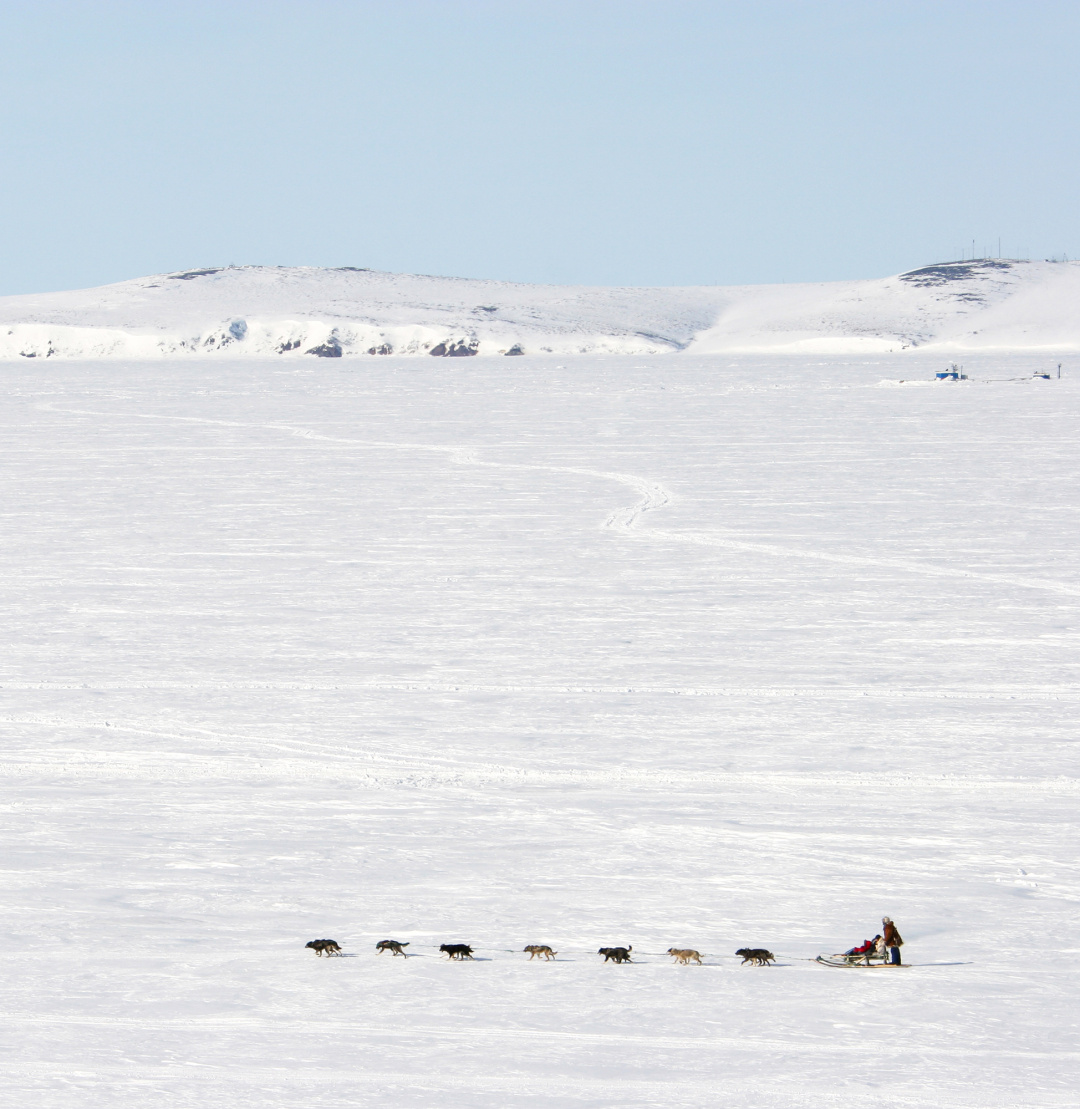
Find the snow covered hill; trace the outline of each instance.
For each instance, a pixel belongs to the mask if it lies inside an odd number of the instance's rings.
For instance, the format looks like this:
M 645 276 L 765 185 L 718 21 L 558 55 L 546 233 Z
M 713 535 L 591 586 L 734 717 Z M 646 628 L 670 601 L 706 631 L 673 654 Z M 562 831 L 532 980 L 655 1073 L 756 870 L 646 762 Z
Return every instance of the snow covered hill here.
M 141 359 L 189 355 L 322 357 L 400 355 L 630 354 L 755 352 L 870 353 L 932 348 L 947 352 L 979 350 L 1080 350 L 1080 269 L 1076 263 L 987 260 L 938 264 L 880 280 L 763 286 L 642 288 L 528 285 L 493 281 L 380 273 L 348 267 L 338 269 L 230 266 L 146 277 L 90 290 L 0 298 L 0 359 L 52 357 Z

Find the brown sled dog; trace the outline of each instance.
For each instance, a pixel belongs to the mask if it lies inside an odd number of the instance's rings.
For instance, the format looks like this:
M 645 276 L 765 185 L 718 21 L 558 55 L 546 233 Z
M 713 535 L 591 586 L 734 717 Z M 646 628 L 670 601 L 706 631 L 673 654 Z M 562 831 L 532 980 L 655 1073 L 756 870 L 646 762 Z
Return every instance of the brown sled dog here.
M 407 958 L 409 954 L 402 950 L 410 944 L 407 942 L 403 943 L 395 940 L 383 940 L 376 943 L 376 949 L 378 953 L 384 953 L 389 950 L 393 956 L 401 955 Z
M 529 945 L 522 949 L 530 954 L 530 961 L 534 958 L 539 956 L 548 961 L 553 960 L 557 954 L 549 945 Z
M 691 949 L 673 949 L 668 949 L 667 953 L 675 958 L 678 964 L 683 965 L 688 965 L 691 960 L 695 962 L 699 965 L 702 965 L 702 958 L 698 951 Z

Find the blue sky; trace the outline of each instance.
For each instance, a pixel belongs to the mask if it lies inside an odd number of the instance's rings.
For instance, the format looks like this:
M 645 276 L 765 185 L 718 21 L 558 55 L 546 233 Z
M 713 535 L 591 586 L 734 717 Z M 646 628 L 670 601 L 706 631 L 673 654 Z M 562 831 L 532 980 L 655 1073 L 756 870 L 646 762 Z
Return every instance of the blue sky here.
M 12 2 L 0 0 L 0 191 L 5 219 L 0 251 L 0 294 L 95 285 L 149 273 L 220 264 L 353 265 L 388 270 L 559 283 L 651 285 L 809 281 L 880 276 L 975 250 L 1036 257 L 1080 253 L 1077 128 L 1080 3 L 1010 2 L 591 0 L 400 0 L 372 2 Z

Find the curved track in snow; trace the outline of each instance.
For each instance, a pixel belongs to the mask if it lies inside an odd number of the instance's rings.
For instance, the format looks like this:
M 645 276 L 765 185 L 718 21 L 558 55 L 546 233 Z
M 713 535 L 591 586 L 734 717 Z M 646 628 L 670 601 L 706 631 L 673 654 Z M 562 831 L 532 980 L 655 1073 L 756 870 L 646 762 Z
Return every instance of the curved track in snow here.
M 473 448 L 357 439 L 326 435 L 309 429 L 286 424 L 264 424 L 206 418 L 147 413 L 118 414 L 92 410 L 61 408 L 49 402 L 39 406 L 50 411 L 88 416 L 151 419 L 280 432 L 303 439 L 364 450 L 411 451 L 444 454 L 457 464 L 495 469 L 577 475 L 615 482 L 634 490 L 641 498 L 635 505 L 613 511 L 605 520 L 603 527 L 627 536 L 740 551 L 789 559 L 807 559 L 843 565 L 886 568 L 913 574 L 983 582 L 1045 591 L 1070 596 L 1080 596 L 1080 587 L 1047 580 L 998 574 L 990 574 L 899 559 L 849 555 L 726 538 L 717 535 L 685 533 L 654 529 L 644 532 L 637 528 L 644 516 L 671 503 L 673 495 L 660 483 L 632 474 L 581 467 L 488 461 L 479 458 Z

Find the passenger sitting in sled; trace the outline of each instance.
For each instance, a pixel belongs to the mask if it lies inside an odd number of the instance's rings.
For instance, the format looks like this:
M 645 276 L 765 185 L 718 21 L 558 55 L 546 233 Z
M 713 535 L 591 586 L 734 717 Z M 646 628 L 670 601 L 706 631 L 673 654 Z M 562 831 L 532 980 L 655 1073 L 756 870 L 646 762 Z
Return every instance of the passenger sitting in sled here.
M 873 940 L 864 940 L 862 944 L 849 950 L 844 953 L 845 957 L 863 957 L 869 959 L 870 956 L 878 953 L 878 949 L 881 939 L 881 935 L 876 935 Z

